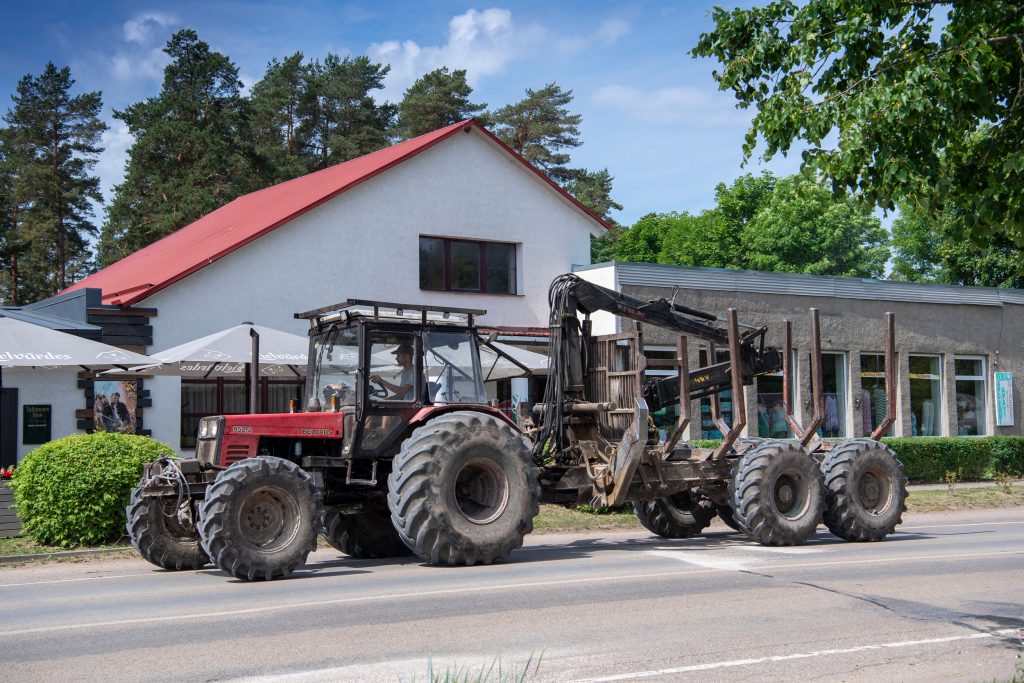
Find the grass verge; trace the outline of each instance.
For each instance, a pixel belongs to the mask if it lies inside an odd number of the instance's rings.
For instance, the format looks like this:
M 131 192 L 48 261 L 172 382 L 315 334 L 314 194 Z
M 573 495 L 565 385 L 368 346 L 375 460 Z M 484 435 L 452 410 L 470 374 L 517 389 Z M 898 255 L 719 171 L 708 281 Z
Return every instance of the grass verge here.
M 1024 506 L 1024 487 L 1016 486 L 1006 490 L 1001 486 L 974 488 L 955 488 L 951 490 L 926 490 L 912 491 L 909 495 L 907 501 L 908 512 L 937 512 L 976 509 L 982 509 Z
M 117 543 L 75 548 L 67 548 L 59 546 L 42 545 L 26 537 L 6 538 L 0 539 L 0 557 L 27 555 L 41 555 L 79 550 L 114 549 L 123 549 L 128 550 L 132 549 L 127 540 Z

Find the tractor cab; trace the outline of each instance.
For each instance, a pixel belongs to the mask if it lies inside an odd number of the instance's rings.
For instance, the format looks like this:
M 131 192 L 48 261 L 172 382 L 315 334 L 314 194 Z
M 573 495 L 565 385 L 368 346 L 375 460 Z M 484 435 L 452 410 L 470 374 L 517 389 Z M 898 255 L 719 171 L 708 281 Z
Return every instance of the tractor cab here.
M 348 457 L 377 457 L 397 446 L 396 442 L 408 435 L 409 429 L 433 414 L 460 406 L 489 404 L 484 382 L 530 373 L 525 367 L 477 335 L 474 318 L 486 312 L 481 310 L 408 305 L 374 301 L 350 300 L 339 304 L 295 315 L 310 321 L 310 349 L 306 393 L 306 412 L 343 412 L 345 441 L 342 454 Z

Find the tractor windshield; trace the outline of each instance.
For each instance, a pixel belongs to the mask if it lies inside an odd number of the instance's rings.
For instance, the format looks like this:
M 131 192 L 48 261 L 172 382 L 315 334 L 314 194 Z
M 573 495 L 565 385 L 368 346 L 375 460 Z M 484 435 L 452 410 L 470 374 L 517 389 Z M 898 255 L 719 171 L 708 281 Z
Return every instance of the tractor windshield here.
M 475 335 L 468 332 L 428 332 L 425 336 L 426 342 L 425 367 L 430 395 L 434 404 L 455 403 L 487 403 L 487 398 L 483 382 Z
M 309 385 L 311 396 L 320 400 L 323 406 L 329 406 L 333 397 L 337 397 L 338 406 L 355 405 L 356 399 L 356 380 L 359 361 L 358 330 L 354 327 L 332 326 L 314 338 L 312 359 L 313 363 L 310 373 Z

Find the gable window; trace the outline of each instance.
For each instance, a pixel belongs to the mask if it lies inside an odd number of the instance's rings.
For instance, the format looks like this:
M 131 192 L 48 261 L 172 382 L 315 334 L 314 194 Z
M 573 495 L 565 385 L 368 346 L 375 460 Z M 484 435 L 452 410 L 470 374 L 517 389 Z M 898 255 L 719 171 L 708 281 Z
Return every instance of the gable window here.
M 504 294 L 516 294 L 516 245 L 511 243 L 490 242 L 434 237 L 419 237 L 420 289 L 439 291 L 457 291 Z

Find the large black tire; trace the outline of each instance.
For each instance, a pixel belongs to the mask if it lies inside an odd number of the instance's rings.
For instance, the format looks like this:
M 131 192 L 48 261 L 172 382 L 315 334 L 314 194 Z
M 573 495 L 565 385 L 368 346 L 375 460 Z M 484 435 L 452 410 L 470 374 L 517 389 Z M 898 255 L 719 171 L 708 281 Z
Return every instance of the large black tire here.
M 434 418 L 414 431 L 403 443 L 399 454 L 394 460 L 388 483 L 388 502 L 394 525 L 405 544 L 428 563 L 455 565 L 487 564 L 504 559 L 515 549 L 521 547 L 525 535 L 533 530 L 533 519 L 539 512 L 538 470 L 532 460 L 530 445 L 520 433 L 499 418 L 480 412 L 460 411 Z
M 782 546 L 803 544 L 814 531 L 821 519 L 824 500 L 822 475 L 817 462 L 797 444 L 784 441 L 767 441 L 742 456 L 729 487 L 734 518 L 745 533 L 763 545 Z
M 341 552 L 353 557 L 363 559 L 376 559 L 411 556 L 412 552 L 403 542 L 393 524 L 389 513 L 376 510 L 367 510 L 359 513 L 345 513 L 335 512 L 327 515 L 325 526 L 325 537 L 330 545 Z
M 178 518 L 178 498 L 147 498 L 141 496 L 139 488 L 131 493 L 130 503 L 126 508 L 126 530 L 132 544 L 146 560 L 157 566 L 169 570 L 199 569 L 208 564 L 210 560 L 202 548 L 194 525 Z
M 321 494 L 309 475 L 294 463 L 275 457 L 262 456 L 239 461 L 220 473 L 207 490 L 198 525 L 203 548 L 217 566 L 231 575 L 245 580 L 285 578 L 295 569 L 304 564 L 309 553 L 316 549 L 316 539 L 322 530 L 323 508 Z
M 839 444 L 825 457 L 821 465 L 825 480 L 826 500 L 823 521 L 833 534 L 849 541 L 878 541 L 893 533 L 902 520 L 907 492 L 903 466 L 890 448 L 871 439 L 854 439 Z
M 732 508 L 728 505 L 716 505 L 715 510 L 722 522 L 735 531 L 739 532 L 743 532 L 743 530 L 735 518 L 735 515 Z
M 709 525 L 716 513 L 714 504 L 698 492 L 687 490 L 669 497 L 651 501 L 634 501 L 634 509 L 641 524 L 652 533 L 665 538 L 687 538 L 698 535 Z

